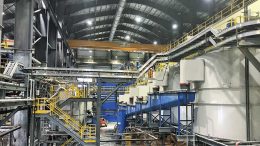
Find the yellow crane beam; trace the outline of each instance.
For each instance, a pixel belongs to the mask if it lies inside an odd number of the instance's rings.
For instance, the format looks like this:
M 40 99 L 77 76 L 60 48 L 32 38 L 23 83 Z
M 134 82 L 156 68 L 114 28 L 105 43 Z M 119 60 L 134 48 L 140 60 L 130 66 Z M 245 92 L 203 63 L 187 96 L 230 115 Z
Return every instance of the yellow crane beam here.
M 102 50 L 113 50 L 131 52 L 141 52 L 158 53 L 163 52 L 167 46 L 168 45 L 163 45 L 145 44 L 136 44 L 132 43 L 116 42 L 97 41 L 85 40 L 70 40 L 68 41 L 70 48 L 74 49 L 83 48 L 88 48 Z

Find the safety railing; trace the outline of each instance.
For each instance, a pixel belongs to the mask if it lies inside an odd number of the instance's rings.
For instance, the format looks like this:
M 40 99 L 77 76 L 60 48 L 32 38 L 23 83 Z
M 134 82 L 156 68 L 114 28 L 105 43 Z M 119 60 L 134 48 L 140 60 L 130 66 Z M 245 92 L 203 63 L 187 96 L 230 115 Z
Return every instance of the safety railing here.
M 91 125 L 83 126 L 81 129 L 81 135 L 82 133 L 81 137 L 86 141 L 84 142 L 95 142 L 96 134 L 96 125 L 92 124 Z
M 213 25 L 220 21 L 225 19 L 233 14 L 234 14 L 245 7 L 245 6 L 250 4 L 258 0 L 235 0 L 232 4 L 208 19 L 201 24 L 196 26 L 194 29 L 187 33 L 183 36 L 172 43 L 171 43 L 162 51 L 169 51 L 170 49 L 178 47 L 181 44 L 185 42 L 194 36 L 198 34 L 204 30 L 212 25 Z
M 258 12 L 251 12 L 251 15 L 249 16 L 245 16 L 239 15 L 241 16 L 235 16 L 226 21 L 222 21 L 224 22 L 218 24 L 213 27 L 213 28 L 218 30 L 222 30 L 222 31 L 230 27 L 232 27 L 245 22 L 247 21 L 256 20 L 260 18 L 260 13 Z
M 48 105 L 47 102 L 48 98 L 36 98 L 34 101 L 34 113 L 37 114 L 45 114 L 50 113 L 50 110 L 47 105 Z
M 73 98 L 83 98 L 83 93 L 85 92 L 76 86 L 77 85 L 71 84 L 70 86 L 65 89 L 67 90 L 62 91 L 59 93 L 57 93 L 59 94 L 55 97 L 60 99 Z M 53 89 L 56 87 L 52 86 L 50 88 L 50 92 L 53 96 L 55 90 Z M 61 93 L 64 93 L 62 96 Z
M 101 93 L 109 93 L 113 91 L 115 87 L 102 87 L 101 89 Z M 120 87 L 117 91 L 117 93 L 125 93 L 127 91 L 127 87 Z
M 67 113 L 57 106 L 57 98 L 54 98 L 50 100 L 47 98 L 37 98 L 39 99 L 35 99 L 35 113 L 38 114 L 43 114 L 47 113 L 51 115 L 49 116 L 55 116 L 57 117 L 65 123 L 67 127 L 72 129 L 79 134 L 81 139 L 86 141 L 89 140 L 89 142 L 93 142 L 95 141 L 96 133 L 95 125 L 84 125 L 84 126 L 78 121 L 73 118 Z

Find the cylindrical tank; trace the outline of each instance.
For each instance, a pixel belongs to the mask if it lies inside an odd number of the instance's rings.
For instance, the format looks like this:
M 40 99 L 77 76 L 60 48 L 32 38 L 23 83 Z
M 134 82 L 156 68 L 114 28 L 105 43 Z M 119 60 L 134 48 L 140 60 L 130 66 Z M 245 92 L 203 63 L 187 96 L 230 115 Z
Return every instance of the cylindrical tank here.
M 237 48 L 223 48 L 213 52 L 197 57 L 205 61 L 205 81 L 195 84 L 195 88 L 197 91 L 194 114 L 195 115 L 194 132 L 204 135 L 221 138 L 239 140 L 246 140 L 246 127 L 245 84 L 245 65 L 244 67 L 245 57 Z M 260 125 L 258 124 L 260 121 L 260 117 L 258 113 L 260 112 L 260 74 L 251 63 L 250 66 L 250 99 L 251 103 L 250 107 L 251 117 L 251 140 L 260 140 Z M 260 60 L 260 50 L 254 49 L 250 51 Z M 176 113 L 177 109 L 173 109 L 173 113 Z M 184 110 L 181 114 L 185 114 Z

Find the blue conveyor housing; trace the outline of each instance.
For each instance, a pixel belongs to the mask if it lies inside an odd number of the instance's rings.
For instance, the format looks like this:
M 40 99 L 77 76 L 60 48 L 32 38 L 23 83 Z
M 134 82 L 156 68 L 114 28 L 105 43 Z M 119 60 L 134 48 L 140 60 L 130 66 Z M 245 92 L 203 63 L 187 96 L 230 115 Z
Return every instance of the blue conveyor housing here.
M 118 116 L 117 120 L 118 124 L 118 133 L 121 134 L 123 133 L 126 126 L 126 117 L 144 113 L 161 110 L 166 110 L 172 107 L 178 107 L 178 125 L 180 125 L 180 106 L 185 106 L 195 101 L 195 92 L 179 91 L 171 91 L 169 92 L 157 93 L 149 94 L 148 101 L 144 103 L 139 103 L 137 102 L 135 106 L 118 106 Z M 180 126 L 178 126 L 178 131 L 180 131 Z
M 146 104 L 142 103 L 136 103 L 136 105 L 134 106 L 128 106 L 127 109 L 127 116 L 131 116 L 136 114 L 145 113 L 158 110 L 168 109 L 172 107 L 183 106 L 195 101 L 195 92 L 177 91 L 170 91 L 172 92 L 156 93 L 150 94 L 148 100 Z

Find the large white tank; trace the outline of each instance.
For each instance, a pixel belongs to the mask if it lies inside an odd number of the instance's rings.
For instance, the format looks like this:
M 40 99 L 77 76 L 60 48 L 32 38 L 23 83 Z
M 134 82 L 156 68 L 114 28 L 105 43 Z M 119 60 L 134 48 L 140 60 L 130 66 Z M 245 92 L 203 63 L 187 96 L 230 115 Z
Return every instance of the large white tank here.
M 235 49 L 222 49 L 209 53 L 198 58 L 205 60 L 205 81 L 195 86 L 198 89 L 196 98 L 195 115 L 194 132 L 209 136 L 228 139 L 242 140 L 246 140 L 246 125 L 245 102 L 245 92 L 244 57 L 238 49 L 234 48 Z M 260 140 L 260 105 L 260 73 L 250 64 L 250 89 L 251 111 L 251 140 Z M 257 57 L 260 61 L 260 50 L 251 50 Z M 177 109 L 173 107 L 173 113 L 177 113 Z M 174 119 L 177 119 L 177 114 L 175 114 Z M 185 111 L 182 111 L 182 115 L 184 115 Z M 177 84 L 174 79 L 174 84 Z M 177 79 L 175 74 L 174 78 Z
M 246 126 L 245 103 L 245 92 L 244 57 L 239 50 L 234 48 L 235 49 L 223 49 L 198 57 L 205 60 L 205 82 L 200 85 L 196 100 L 197 106 L 195 110 L 195 116 L 194 131 L 201 134 L 206 135 L 222 138 L 244 140 L 246 140 Z M 251 94 L 250 97 L 251 103 L 258 104 L 260 103 L 260 74 L 256 71 L 254 67 L 250 66 L 250 90 Z M 259 115 L 255 114 L 260 112 L 259 105 L 252 105 L 252 121 L 251 119 L 252 127 L 252 139 L 260 140 L 259 124 L 255 124 L 260 122 Z

